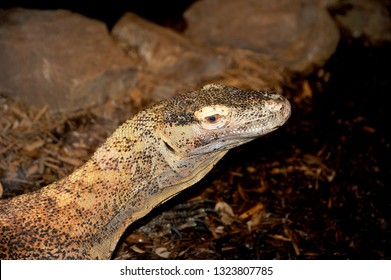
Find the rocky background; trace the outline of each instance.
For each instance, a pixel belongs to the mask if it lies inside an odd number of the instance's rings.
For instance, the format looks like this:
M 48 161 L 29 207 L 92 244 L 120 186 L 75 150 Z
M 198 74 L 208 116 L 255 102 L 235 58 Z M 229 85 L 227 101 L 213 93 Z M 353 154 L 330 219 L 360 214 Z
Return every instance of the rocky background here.
M 79 1 L 77 5 L 67 1 L 1 1 L 0 11 L 0 195 L 5 198 L 35 190 L 70 173 L 84 162 L 116 127 L 142 108 L 179 92 L 193 90 L 207 83 L 221 83 L 258 90 L 276 89 L 292 101 L 293 112 L 290 121 L 277 132 L 230 152 L 205 179 L 158 209 L 129 229 L 118 248 L 115 258 L 132 259 L 170 258 L 175 259 L 391 259 L 391 236 L 390 139 L 387 109 L 390 90 L 391 1 L 384 0 L 280 0 L 121 1 L 114 1 L 98 4 L 88 1 Z

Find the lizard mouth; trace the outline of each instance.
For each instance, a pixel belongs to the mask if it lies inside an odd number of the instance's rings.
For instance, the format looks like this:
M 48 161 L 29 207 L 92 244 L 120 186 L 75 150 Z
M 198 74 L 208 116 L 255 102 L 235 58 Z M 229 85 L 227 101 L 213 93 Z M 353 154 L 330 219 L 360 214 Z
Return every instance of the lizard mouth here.
M 251 123 L 247 123 L 238 128 L 231 131 L 226 134 L 222 134 L 219 138 L 222 139 L 227 138 L 231 138 L 232 136 L 240 138 L 242 137 L 245 138 L 255 138 L 264 135 L 277 129 L 282 126 L 282 124 L 278 124 L 273 126 L 270 126 L 270 120 L 273 120 L 273 116 L 269 116 L 271 117 L 265 118 L 262 120 L 262 124 L 259 124 L 255 125 Z
M 253 123 L 247 123 L 237 128 L 223 133 L 213 135 L 204 145 L 198 147 L 191 150 L 188 156 L 210 153 L 225 151 L 241 145 L 271 132 L 277 129 L 282 126 L 285 121 L 276 125 L 270 126 L 269 120 L 273 119 L 273 117 L 269 117 L 262 120 L 262 124 L 257 125 Z

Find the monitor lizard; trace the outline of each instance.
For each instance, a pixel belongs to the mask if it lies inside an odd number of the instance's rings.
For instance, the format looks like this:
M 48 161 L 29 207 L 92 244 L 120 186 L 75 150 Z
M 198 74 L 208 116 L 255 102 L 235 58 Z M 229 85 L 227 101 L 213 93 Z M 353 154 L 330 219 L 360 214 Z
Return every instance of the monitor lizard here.
M 273 92 L 244 90 L 224 85 L 211 84 L 193 92 L 179 94 L 140 112 L 120 126 L 92 156 L 91 159 L 68 176 L 35 192 L 0 201 L 0 259 L 109 259 L 114 251 L 121 236 L 129 225 L 147 214 L 155 207 L 197 182 L 207 174 L 211 169 L 230 149 L 243 144 L 272 131 L 284 124 L 290 115 L 291 107 L 287 99 Z

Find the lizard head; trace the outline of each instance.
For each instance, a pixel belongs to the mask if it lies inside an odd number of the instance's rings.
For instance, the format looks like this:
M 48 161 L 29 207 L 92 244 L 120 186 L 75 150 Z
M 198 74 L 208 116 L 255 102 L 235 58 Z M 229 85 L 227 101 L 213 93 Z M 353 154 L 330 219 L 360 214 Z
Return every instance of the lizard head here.
M 182 190 L 194 184 L 204 177 L 228 150 L 268 133 L 283 125 L 289 117 L 291 108 L 289 102 L 278 94 L 271 92 L 261 92 L 239 89 L 234 87 L 211 84 L 193 92 L 180 94 L 170 99 L 165 100 L 140 112 L 132 119 L 123 124 L 94 155 L 93 160 L 103 170 L 113 172 L 116 176 L 103 175 L 109 178 L 120 178 L 129 188 L 130 194 L 129 209 L 122 214 L 131 213 L 131 219 L 137 219 L 143 216 L 157 205 L 167 200 Z M 125 196 L 129 192 L 121 191 Z
M 212 84 L 190 93 L 181 94 L 164 102 L 164 114 L 160 134 L 166 154 L 176 158 L 186 158 L 203 154 L 213 154 L 224 153 L 229 149 L 240 145 L 272 131 L 284 124 L 289 117 L 291 109 L 290 104 L 285 98 L 273 92 L 262 92 L 243 90 L 234 87 Z

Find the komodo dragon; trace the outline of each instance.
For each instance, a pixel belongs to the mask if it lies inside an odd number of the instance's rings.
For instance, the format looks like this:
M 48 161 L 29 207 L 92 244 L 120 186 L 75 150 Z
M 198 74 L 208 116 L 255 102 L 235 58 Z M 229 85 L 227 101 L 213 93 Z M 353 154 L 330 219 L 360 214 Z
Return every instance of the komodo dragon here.
M 157 206 L 202 179 L 228 150 L 268 133 L 283 125 L 290 115 L 290 104 L 286 99 L 272 92 L 260 92 L 243 90 L 232 87 L 212 84 L 193 92 L 177 95 L 137 114 L 118 128 L 94 154 L 91 159 L 67 177 L 30 194 L 25 194 L 0 202 L 0 259 L 109 259 L 114 251 L 121 236 L 128 226 L 145 215 Z

